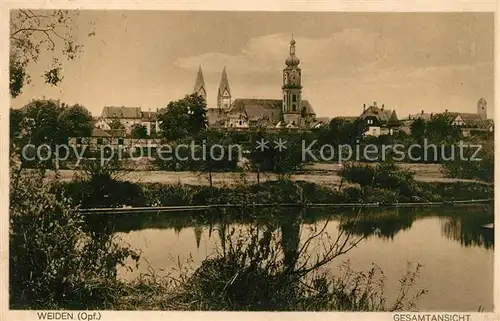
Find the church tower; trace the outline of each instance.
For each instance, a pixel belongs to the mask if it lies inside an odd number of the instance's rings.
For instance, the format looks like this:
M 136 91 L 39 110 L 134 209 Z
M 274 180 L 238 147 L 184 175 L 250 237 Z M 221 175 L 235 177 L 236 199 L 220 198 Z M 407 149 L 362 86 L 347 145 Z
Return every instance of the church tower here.
M 200 65 L 199 67 L 197 76 L 195 84 L 193 91 L 193 93 L 196 93 L 204 98 L 205 101 L 207 101 L 207 97 L 206 88 L 203 76 L 203 73 Z
M 231 95 L 228 78 L 227 75 L 226 68 L 225 66 L 222 72 L 218 93 L 217 100 L 217 107 L 221 109 L 228 109 L 231 104 Z
M 477 104 L 477 115 L 478 113 L 481 117 L 481 119 L 486 120 L 487 118 L 487 101 L 484 99 L 486 98 L 480 98 Z
M 300 108 L 301 98 L 301 91 L 302 87 L 301 82 L 301 70 L 298 66 L 300 61 L 295 54 L 295 41 L 292 36 L 290 43 L 290 55 L 285 61 L 286 67 L 283 71 L 283 84 L 282 88 L 283 92 L 283 119 L 285 123 L 291 123 L 299 126 L 301 114 Z

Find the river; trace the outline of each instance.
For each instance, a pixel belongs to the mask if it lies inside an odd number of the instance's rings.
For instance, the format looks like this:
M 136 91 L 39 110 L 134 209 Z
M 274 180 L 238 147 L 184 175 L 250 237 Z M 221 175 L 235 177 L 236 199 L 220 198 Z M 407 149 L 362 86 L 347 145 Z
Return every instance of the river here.
M 408 264 L 414 267 L 421 263 L 420 274 L 414 287 L 415 290 L 424 289 L 429 291 L 416 302 L 416 309 L 423 311 L 477 311 L 480 307 L 486 311 L 493 311 L 494 248 L 492 229 L 485 229 L 483 225 L 493 222 L 493 208 L 488 205 L 433 207 L 418 209 L 365 209 L 359 214 L 354 210 L 339 210 L 331 209 L 294 211 L 284 208 L 278 219 L 283 235 L 286 227 L 288 238 L 296 239 L 299 247 L 310 234 L 325 228 L 323 234 L 334 239 L 341 231 L 351 233 L 355 239 L 363 238 L 358 245 L 347 253 L 337 258 L 323 267 L 338 277 L 346 261 L 354 271 L 366 271 L 376 264 L 386 275 L 386 287 L 385 294 L 390 302 L 397 296 L 399 280 L 408 269 Z M 141 252 L 140 267 L 132 272 L 120 268 L 118 277 L 129 280 L 154 270 L 157 275 L 178 274 L 178 266 L 196 268 L 208 256 L 213 256 L 221 246 L 219 230 L 246 230 L 250 227 L 265 224 L 266 211 L 258 209 L 259 219 L 255 220 L 245 215 L 235 215 L 207 213 L 145 213 L 128 216 L 120 215 L 110 219 L 120 241 Z M 321 248 L 313 245 L 307 252 L 313 254 Z M 323 242 L 329 240 L 322 237 Z

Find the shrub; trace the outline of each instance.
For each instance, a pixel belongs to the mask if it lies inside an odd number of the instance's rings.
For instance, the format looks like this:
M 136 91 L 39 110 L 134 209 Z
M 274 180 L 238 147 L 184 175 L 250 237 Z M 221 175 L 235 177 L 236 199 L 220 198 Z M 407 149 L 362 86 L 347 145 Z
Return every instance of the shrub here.
M 44 178 L 35 173 L 33 176 L 23 175 L 15 193 L 11 189 L 9 254 L 10 262 L 10 304 L 12 308 L 34 309 L 85 309 L 113 307 L 117 297 L 116 266 L 125 262 L 128 257 L 138 260 L 137 254 L 129 249 L 118 246 L 115 239 L 109 234 L 89 230 L 82 215 L 75 212 L 72 201 L 55 193 L 52 184 L 44 185 Z
M 342 172 L 342 177 L 348 181 L 359 184 L 362 187 L 370 186 L 376 188 L 392 190 L 405 197 L 410 197 L 413 195 L 416 184 L 414 177 L 415 173 L 405 169 L 398 168 L 394 163 L 382 163 L 375 166 L 369 165 L 364 165 L 346 164 Z
M 442 165 L 442 172 L 449 177 L 456 178 L 477 179 L 489 182 L 493 182 L 494 178 L 494 147 L 492 142 L 489 142 L 483 145 L 478 155 L 474 155 L 476 151 L 476 148 L 464 148 L 463 155 L 461 155 L 459 150 L 455 149 L 455 154 L 452 161 L 444 162 Z M 473 156 L 478 160 L 469 160 Z

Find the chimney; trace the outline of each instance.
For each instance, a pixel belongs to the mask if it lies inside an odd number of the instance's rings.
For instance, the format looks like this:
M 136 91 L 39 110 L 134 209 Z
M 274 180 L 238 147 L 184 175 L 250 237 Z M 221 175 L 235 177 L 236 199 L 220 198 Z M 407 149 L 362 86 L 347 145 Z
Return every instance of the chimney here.
M 424 113 L 424 110 L 421 110 L 421 115 L 425 114 Z
M 409 114 L 408 118 L 410 121 L 411 117 L 411 114 Z
M 430 115 L 432 118 L 433 114 L 432 111 Z
M 383 111 L 385 106 L 383 103 L 382 106 L 381 110 Z
M 366 104 L 363 104 L 363 112 L 367 111 L 366 110 Z
M 448 113 L 448 109 L 445 109 L 445 113 Z
M 375 108 L 376 106 L 377 108 L 377 102 L 375 100 L 373 104 Z

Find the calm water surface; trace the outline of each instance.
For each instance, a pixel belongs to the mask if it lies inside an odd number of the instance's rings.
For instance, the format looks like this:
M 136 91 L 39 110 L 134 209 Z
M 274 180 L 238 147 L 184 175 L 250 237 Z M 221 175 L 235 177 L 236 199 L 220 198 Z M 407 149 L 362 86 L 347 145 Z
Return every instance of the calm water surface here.
M 309 233 L 309 228 L 320 228 L 327 222 L 326 233 L 334 237 L 341 231 L 351 231 L 358 237 L 366 237 L 355 249 L 331 262 L 327 267 L 335 276 L 340 273 L 339 265 L 349 260 L 351 268 L 357 271 L 370 269 L 373 262 L 382 269 L 386 277 L 386 294 L 390 303 L 397 295 L 398 281 L 407 270 L 408 263 L 423 265 L 415 289 L 425 289 L 429 292 L 417 302 L 417 309 L 428 311 L 476 311 L 481 306 L 486 311 L 493 311 L 494 246 L 493 241 L 493 230 L 482 228 L 484 224 L 493 222 L 493 212 L 490 206 L 468 206 L 441 208 L 415 209 L 366 210 L 356 224 L 352 224 L 353 212 L 341 212 L 331 209 L 318 212 L 310 210 L 294 216 L 301 229 L 292 229 L 292 236 L 303 241 Z M 131 217 L 116 217 L 111 220 L 122 242 L 142 252 L 139 269 L 129 273 L 122 268 L 119 273 L 121 278 L 131 280 L 141 274 L 153 270 L 158 274 L 174 273 L 179 262 L 192 261 L 192 266 L 196 267 L 208 256 L 212 255 L 220 245 L 218 230 L 221 218 L 214 218 L 213 213 L 195 214 L 163 214 L 145 213 Z M 247 218 L 235 219 L 233 215 L 231 220 L 227 221 L 229 228 L 244 229 L 254 222 Z M 281 228 L 291 222 L 287 219 Z

